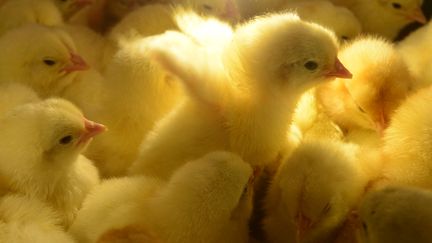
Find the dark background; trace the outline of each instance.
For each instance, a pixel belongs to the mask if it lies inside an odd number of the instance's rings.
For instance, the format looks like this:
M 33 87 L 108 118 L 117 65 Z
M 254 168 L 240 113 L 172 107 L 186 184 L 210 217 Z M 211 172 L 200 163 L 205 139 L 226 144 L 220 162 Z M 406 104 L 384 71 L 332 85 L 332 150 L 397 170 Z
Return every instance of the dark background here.
M 399 36 L 397 39 L 397 40 L 401 40 L 402 39 L 411 32 L 420 27 L 421 27 L 421 24 L 415 23 L 409 25 L 401 31 Z M 431 17 L 432 13 L 432 0 L 424 0 L 423 6 L 422 7 L 426 17 L 428 18 L 428 21 Z

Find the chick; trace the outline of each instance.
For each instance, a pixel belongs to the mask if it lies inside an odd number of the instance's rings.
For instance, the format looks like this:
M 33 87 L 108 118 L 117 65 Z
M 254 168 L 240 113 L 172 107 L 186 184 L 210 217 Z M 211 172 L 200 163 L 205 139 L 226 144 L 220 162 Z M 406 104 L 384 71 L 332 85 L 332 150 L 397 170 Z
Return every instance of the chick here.
M 432 123 L 432 119 L 428 116 L 428 112 L 432 98 L 432 91 L 430 87 L 420 91 L 409 98 L 396 112 L 392 119 L 390 127 L 385 131 L 384 144 L 383 150 L 385 155 L 385 160 L 383 172 L 384 177 L 394 183 L 417 186 L 432 189 L 432 182 L 431 178 L 432 168 L 432 151 L 430 148 L 430 142 L 432 138 L 432 134 L 429 129 Z
M 295 104 L 300 94 L 312 86 L 334 77 L 348 78 L 352 76 L 337 58 L 337 41 L 332 33 L 318 25 L 301 21 L 298 17 L 292 14 L 276 14 L 260 18 L 239 27 L 231 39 L 221 44 L 222 48 L 206 52 L 205 46 L 201 46 L 186 37 L 180 39 L 181 33 L 170 32 L 180 40 L 173 44 L 172 38 L 154 43 L 151 51 L 154 59 L 169 71 L 180 78 L 189 94 L 188 100 L 159 122 L 153 131 L 143 143 L 140 156 L 130 169 L 131 174 L 147 174 L 166 179 L 184 162 L 213 150 L 224 149 L 238 153 L 246 161 L 254 166 L 260 167 L 277 160 L 286 141 L 285 133 Z M 276 52 L 275 46 L 279 47 Z
M 412 90 L 414 79 L 402 57 L 398 54 L 393 45 L 383 40 L 370 37 L 366 37 L 357 40 L 348 45 L 341 51 L 340 56 L 341 60 L 353 74 L 353 78 L 349 80 L 337 79 L 330 83 L 325 84 L 317 88 L 316 96 L 318 101 L 322 106 L 323 111 L 347 134 L 359 128 L 377 131 L 380 135 L 389 124 L 390 118 L 394 111 L 404 100 Z
M 84 205 L 70 231 L 79 242 L 94 242 L 108 230 L 127 228 L 132 225 L 140 225 L 156 235 L 164 242 L 170 243 L 177 242 L 246 242 L 248 233 L 248 221 L 251 209 L 251 192 L 249 188 L 251 183 L 252 168 L 235 154 L 224 152 L 212 152 L 198 159 L 187 163 L 174 174 L 166 185 L 151 178 L 141 177 L 118 179 L 107 181 L 94 190 L 93 194 L 89 196 Z
M 63 24 L 62 16 L 60 12 L 55 5 L 49 0 L 10 0 L 1 5 L 0 6 L 0 36 L 4 35 L 8 31 L 30 23 L 35 23 L 50 26 L 58 26 Z
M 79 110 L 69 102 L 59 99 L 50 99 L 43 101 L 21 105 L 4 113 L 0 119 L 1 135 L 0 147 L 1 153 L 0 176 L 3 180 L 3 186 L 14 192 L 21 193 L 40 200 L 50 205 L 62 216 L 63 225 L 68 226 L 72 221 L 86 195 L 95 184 L 99 181 L 97 169 L 93 166 L 91 162 L 80 154 L 94 136 L 104 131 L 104 126 L 85 119 Z
M 85 154 L 96 163 L 103 177 L 119 176 L 123 175 L 138 155 L 140 145 L 145 136 L 153 129 L 154 124 L 173 108 L 182 98 L 182 92 L 179 82 L 175 82 L 167 73 L 148 59 L 148 43 L 150 39 L 137 38 L 135 41 L 126 43 L 113 57 L 109 64 L 107 65 L 101 90 L 102 95 L 99 108 L 92 114 L 92 119 L 97 119 L 109 127 L 109 131 L 97 138 L 89 147 Z M 81 86 L 85 87 L 86 83 Z
M 370 192 L 363 201 L 359 213 L 359 217 L 361 224 L 361 242 L 376 243 L 407 243 L 411 242 L 422 243 L 427 243 L 431 242 L 432 234 L 429 230 L 432 226 L 432 211 L 429 206 L 432 202 L 432 193 L 429 191 L 407 187 L 396 187 L 392 186 L 376 191 Z
M 330 0 L 335 4 L 347 7 L 353 12 L 361 23 L 364 32 L 379 35 L 392 41 L 398 34 L 401 29 L 408 24 L 415 21 L 424 24 L 427 22 L 426 18 L 422 12 L 421 7 L 423 0 Z
M 355 16 L 351 11 L 344 7 L 333 5 L 330 1 L 314 0 L 313 1 L 293 2 L 288 2 L 282 5 L 281 4 L 281 9 L 287 10 L 294 11 L 298 14 L 301 19 L 308 21 L 314 22 L 321 25 L 326 27 L 335 32 L 336 35 L 341 42 L 353 39 L 359 34 L 361 33 L 361 25 Z
M 319 141 L 306 141 L 297 148 L 289 159 L 283 162 L 271 184 L 266 201 L 267 216 L 264 221 L 264 226 L 269 242 L 330 242 L 337 230 L 341 227 L 347 216 L 359 200 L 367 181 L 363 172 L 359 167 L 351 147 L 338 143 Z
M 60 243 L 74 243 L 73 239 L 59 226 L 61 220 L 58 214 L 52 210 L 49 206 L 36 199 L 17 194 L 5 195 L 0 200 L 0 242 L 26 243 L 30 242 L 39 243 L 53 242 Z
M 0 47 L 2 50 L 2 54 L 0 58 L 0 82 L 19 82 L 29 86 L 35 90 L 39 96 L 43 98 L 55 95 L 59 95 L 65 88 L 73 83 L 78 71 L 82 71 L 89 68 L 87 64 L 76 52 L 75 46 L 69 35 L 59 29 L 36 25 L 26 25 L 21 28 L 10 31 L 0 38 Z

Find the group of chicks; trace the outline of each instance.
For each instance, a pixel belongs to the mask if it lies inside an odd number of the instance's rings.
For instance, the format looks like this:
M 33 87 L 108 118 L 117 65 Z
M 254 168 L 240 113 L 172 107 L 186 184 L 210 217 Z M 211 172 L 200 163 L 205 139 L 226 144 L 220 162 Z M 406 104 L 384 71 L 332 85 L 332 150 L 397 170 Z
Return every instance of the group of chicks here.
M 432 29 L 421 10 L 422 0 L 48 0 L 0 0 L 0 191 L 0 242 L 71 243 L 230 243 L 262 242 L 279 243 L 428 243 L 432 242 L 432 129 L 432 118 L 429 114 L 432 102 L 432 57 L 429 53 Z M 402 28 L 413 21 L 426 24 L 399 43 L 391 43 Z

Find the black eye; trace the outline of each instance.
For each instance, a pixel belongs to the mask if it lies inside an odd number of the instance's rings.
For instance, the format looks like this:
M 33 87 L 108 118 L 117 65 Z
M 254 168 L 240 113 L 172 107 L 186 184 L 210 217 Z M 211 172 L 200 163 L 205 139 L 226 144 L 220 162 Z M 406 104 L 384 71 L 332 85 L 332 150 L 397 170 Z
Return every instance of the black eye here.
M 305 63 L 304 66 L 307 69 L 311 71 L 313 71 L 317 69 L 318 68 L 318 64 L 314 61 L 309 61 Z
M 341 36 L 341 39 L 345 41 L 348 41 L 350 38 L 346 36 Z
M 402 7 L 402 5 L 398 3 L 394 2 L 393 1 L 392 6 L 394 9 L 401 9 Z
M 70 143 L 73 139 L 74 138 L 70 135 L 66 136 L 60 139 L 59 142 L 61 144 L 66 145 Z
M 365 232 L 367 232 L 367 226 L 365 222 L 362 222 L 362 226 Z
M 203 8 L 206 10 L 210 11 L 213 10 L 213 7 L 207 4 L 203 4 Z
M 366 113 L 364 109 L 357 105 L 358 110 L 363 113 Z
M 51 59 L 44 59 L 43 61 L 46 65 L 51 66 L 55 65 L 56 63 L 57 62 Z

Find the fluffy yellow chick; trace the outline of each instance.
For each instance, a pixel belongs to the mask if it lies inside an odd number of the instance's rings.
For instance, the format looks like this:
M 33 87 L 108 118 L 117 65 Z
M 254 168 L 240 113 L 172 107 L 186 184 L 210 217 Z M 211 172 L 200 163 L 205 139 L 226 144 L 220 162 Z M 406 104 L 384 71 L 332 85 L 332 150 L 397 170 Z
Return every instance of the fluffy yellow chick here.
M 49 26 L 58 26 L 63 24 L 63 20 L 62 16 L 60 12 L 54 3 L 50 0 L 9 0 L 0 6 L 0 36 L 4 34 L 8 31 L 30 23 L 36 23 Z
M 59 99 L 50 99 L 43 101 L 21 105 L 4 113 L 0 119 L 1 135 L 0 148 L 1 152 L 0 175 L 2 179 L 2 186 L 10 191 L 24 194 L 42 201 L 48 204 L 60 214 L 62 218 L 63 225 L 67 227 L 73 220 L 85 197 L 92 187 L 99 183 L 99 179 L 97 170 L 92 163 L 80 154 L 94 136 L 104 131 L 104 126 L 85 119 L 79 110 L 69 102 Z
M 0 201 L 0 242 L 26 243 L 30 242 L 39 243 L 55 242 L 58 243 L 73 243 L 74 241 L 71 236 L 66 233 L 59 225 L 61 224 L 60 216 L 48 205 L 34 198 L 27 197 L 19 194 L 12 194 L 1 197 Z
M 432 226 L 432 211 L 430 206 L 432 202 L 432 192 L 415 188 L 405 187 L 396 187 L 392 186 L 376 191 L 370 192 L 363 201 L 359 211 L 360 229 L 360 243 L 409 243 L 413 242 L 420 243 L 430 243 L 432 239 L 432 234 L 429 230 Z
M 426 23 L 426 18 L 422 12 L 421 7 L 423 0 L 330 0 L 337 5 L 345 6 L 353 12 L 361 23 L 364 31 L 365 32 L 379 35 L 393 41 L 403 27 L 412 22 Z
M 341 60 L 353 74 L 353 78 L 349 80 L 337 79 L 331 83 L 325 84 L 317 88 L 316 96 L 318 101 L 322 106 L 324 112 L 348 135 L 351 131 L 359 128 L 364 129 L 375 130 L 380 135 L 388 125 L 391 117 L 394 111 L 405 99 L 409 94 L 413 87 L 414 79 L 409 71 L 407 66 L 403 59 L 395 49 L 393 45 L 383 40 L 370 37 L 361 38 L 349 44 L 341 51 L 340 56 Z
M 367 180 L 358 164 L 352 147 L 338 143 L 322 141 L 313 141 L 307 140 L 299 146 L 288 160 L 284 161 L 271 183 L 266 200 L 266 212 L 267 216 L 264 221 L 264 228 L 269 242 L 331 242 L 336 232 L 343 224 L 348 214 L 354 207 L 362 195 Z
M 277 160 L 286 143 L 285 133 L 296 102 L 300 94 L 312 86 L 335 77 L 348 78 L 352 76 L 337 58 L 337 41 L 332 33 L 318 25 L 301 21 L 295 14 L 276 14 L 260 18 L 240 26 L 235 32 L 231 40 L 223 43 L 222 54 L 216 49 L 206 53 L 205 47 L 186 37 L 180 38 L 181 33 L 170 32 L 181 41 L 174 43 L 168 37 L 166 41 L 153 43 L 152 56 L 167 70 L 180 78 L 189 94 L 188 100 L 162 120 L 144 142 L 140 156 L 130 169 L 131 173 L 154 175 L 166 179 L 185 161 L 216 149 L 228 149 L 241 155 L 243 159 L 254 166 L 262 167 L 266 164 Z
M 0 47 L 3 53 L 0 57 L 0 82 L 18 82 L 29 86 L 35 90 L 39 96 L 43 98 L 51 96 L 59 96 L 64 89 L 72 84 L 79 71 L 87 70 L 89 67 L 80 55 L 77 54 L 76 48 L 72 40 L 68 34 L 58 28 L 48 27 L 37 25 L 27 25 L 20 28 L 12 30 L 7 33 L 0 38 Z
M 222 242 L 232 243 L 247 242 L 248 232 L 248 222 L 251 209 L 251 196 L 250 185 L 252 181 L 252 168 L 235 154 L 224 152 L 212 152 L 198 159 L 189 162 L 179 169 L 166 184 L 162 184 L 154 179 L 139 177 L 110 180 L 95 189 L 93 194 L 89 196 L 70 231 L 80 243 L 94 242 L 102 235 L 112 229 L 121 229 L 133 225 L 141 225 L 160 238 L 162 242 L 170 243 L 197 242 L 217 243 Z
M 340 41 L 345 41 L 353 39 L 359 34 L 361 33 L 361 25 L 355 16 L 351 11 L 344 7 L 333 5 L 330 1 L 314 0 L 313 1 L 291 2 L 289 1 L 281 6 L 280 9 L 294 11 L 298 14 L 301 19 L 308 21 L 314 22 L 321 25 L 326 27 L 335 32 L 336 35 Z
M 396 112 L 392 119 L 390 127 L 385 131 L 384 144 L 383 150 L 386 157 L 385 158 L 383 176 L 394 183 L 424 187 L 432 190 L 432 151 L 430 147 L 430 142 L 432 138 L 432 134 L 429 129 L 432 123 L 432 119 L 429 115 L 430 103 L 432 100 L 432 91 L 430 87 L 420 91 L 409 98 Z

